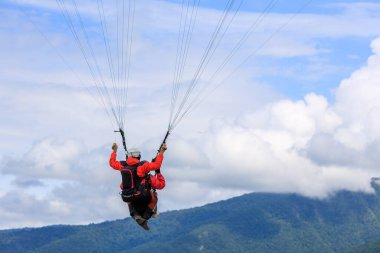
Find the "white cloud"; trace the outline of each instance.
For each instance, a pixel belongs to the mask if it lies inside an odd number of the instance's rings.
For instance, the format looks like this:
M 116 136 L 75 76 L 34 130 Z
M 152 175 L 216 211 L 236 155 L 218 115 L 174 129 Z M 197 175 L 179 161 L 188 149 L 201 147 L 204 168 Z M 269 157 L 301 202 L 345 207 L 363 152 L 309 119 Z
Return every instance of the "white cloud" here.
M 108 166 L 109 149 L 101 148 L 88 152 L 80 143 L 71 140 L 61 141 L 49 138 L 36 143 L 26 155 L 18 159 L 14 158 L 4 158 L 0 168 L 3 174 L 14 177 L 13 184 L 0 197 L 0 215 L 5 218 L 0 225 L 2 228 L 32 226 L 41 226 L 45 224 L 69 223 L 82 224 L 103 221 L 109 219 L 122 218 L 128 216 L 127 207 L 120 199 L 119 192 L 120 177 L 118 172 Z
M 337 131 L 335 138 L 354 149 L 361 150 L 365 149 L 369 144 L 379 139 L 380 135 L 378 126 L 380 125 L 380 116 L 379 112 L 380 104 L 380 79 L 377 73 L 378 73 L 380 66 L 380 39 L 377 39 L 372 42 L 372 49 L 375 54 L 368 59 L 367 65 L 356 71 L 348 78 L 343 80 L 336 92 L 336 103 L 333 108 L 344 118 L 344 126 Z
M 338 189 L 362 190 L 369 191 L 370 178 L 379 174 L 378 168 L 379 160 L 373 150 L 379 150 L 379 137 L 376 128 L 380 121 L 380 117 L 375 117 L 379 105 L 380 95 L 378 73 L 380 69 L 379 38 L 372 43 L 374 55 L 369 58 L 367 65 L 356 71 L 347 79 L 343 81 L 336 91 L 337 97 L 336 102 L 329 105 L 324 97 L 313 94 L 307 94 L 302 101 L 283 100 L 271 104 L 261 111 L 246 116 L 239 121 L 240 126 L 233 126 L 221 127 L 211 139 L 215 152 L 214 156 L 219 158 L 216 168 L 223 166 L 234 172 L 229 172 L 227 178 L 241 178 L 246 174 L 244 185 L 253 190 L 264 190 L 276 188 L 286 191 L 294 191 L 313 196 L 325 196 Z M 234 181 L 231 187 L 238 187 L 239 182 Z M 266 178 L 270 183 L 265 183 Z
M 294 101 L 286 99 L 271 103 L 262 109 L 241 117 L 234 123 L 227 121 L 218 123 L 206 134 L 207 138 L 202 139 L 203 148 L 199 149 L 199 144 L 194 145 L 200 154 L 205 154 L 209 157 L 210 165 L 206 163 L 185 169 L 168 168 L 169 179 L 179 185 L 183 180 L 185 188 L 193 189 L 195 197 L 199 195 L 198 191 L 206 185 L 210 186 L 205 192 L 212 193 L 215 188 L 222 187 L 226 190 L 286 192 L 295 192 L 314 197 L 326 197 L 338 190 L 344 189 L 371 192 L 370 179 L 379 175 L 379 158 L 380 143 L 377 129 L 380 119 L 377 114 L 380 98 L 378 75 L 380 69 L 379 38 L 372 43 L 373 55 L 369 59 L 367 65 L 354 72 L 350 77 L 342 81 L 336 92 L 336 101 L 329 103 L 326 98 L 312 93 L 305 95 L 304 100 Z M 190 139 L 188 145 L 192 145 Z

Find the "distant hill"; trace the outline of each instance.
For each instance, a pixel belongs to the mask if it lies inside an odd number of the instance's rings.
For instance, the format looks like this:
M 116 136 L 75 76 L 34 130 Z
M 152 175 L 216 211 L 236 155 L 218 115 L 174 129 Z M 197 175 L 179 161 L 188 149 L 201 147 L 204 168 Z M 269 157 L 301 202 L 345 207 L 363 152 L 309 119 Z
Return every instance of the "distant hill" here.
M 121 252 L 129 253 L 140 252 L 166 253 L 171 252 L 179 253 L 192 252 L 249 252 L 314 253 L 345 252 L 358 246 L 380 238 L 380 188 L 377 184 L 373 183 L 376 193 L 370 194 L 342 191 L 327 200 L 312 199 L 293 194 L 280 194 L 254 193 L 211 204 L 201 207 L 178 211 L 172 211 L 161 214 L 158 219 L 151 219 L 150 224 L 151 230 L 147 232 L 140 228 L 130 218 L 83 226 L 71 226 L 65 225 L 5 231 L 0 232 L 0 253 L 13 252 Z
M 346 251 L 342 252 L 343 253 L 379 253 L 380 251 L 380 238 L 375 239 L 377 240 L 373 240 L 362 245 L 358 246 Z

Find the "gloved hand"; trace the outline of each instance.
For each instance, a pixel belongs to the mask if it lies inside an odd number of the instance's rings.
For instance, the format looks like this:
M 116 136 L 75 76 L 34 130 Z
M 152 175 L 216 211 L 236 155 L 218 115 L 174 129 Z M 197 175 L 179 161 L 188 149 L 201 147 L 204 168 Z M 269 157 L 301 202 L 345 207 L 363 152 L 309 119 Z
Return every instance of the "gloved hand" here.
M 161 145 L 160 150 L 160 151 L 158 152 L 163 153 L 167 150 L 167 146 L 165 142 L 164 144 Z
M 113 151 L 116 152 L 117 152 L 118 148 L 118 145 L 115 143 L 113 143 L 112 148 Z

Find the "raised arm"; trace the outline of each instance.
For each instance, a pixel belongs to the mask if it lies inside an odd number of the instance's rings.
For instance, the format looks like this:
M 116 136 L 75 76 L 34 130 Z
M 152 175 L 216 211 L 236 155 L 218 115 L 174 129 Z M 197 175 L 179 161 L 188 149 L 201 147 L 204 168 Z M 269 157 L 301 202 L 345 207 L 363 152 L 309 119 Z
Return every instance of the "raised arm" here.
M 163 155 L 167 148 L 165 143 L 164 145 L 162 145 L 159 152 L 153 162 L 147 162 L 137 168 L 137 174 L 139 177 L 143 177 L 148 173 L 151 171 L 156 171 L 154 170 L 160 169 L 164 157 Z
M 163 154 L 161 153 L 159 153 L 155 159 L 155 161 L 153 162 L 147 162 L 137 168 L 137 174 L 139 177 L 143 177 L 148 173 L 151 171 L 154 171 L 160 168 L 163 160 Z
M 109 163 L 110 167 L 111 167 L 116 170 L 121 170 L 123 167 L 120 162 L 116 160 L 116 158 L 117 154 L 116 154 L 118 147 L 116 143 L 114 143 L 112 147 L 113 151 L 111 154 L 109 161 Z

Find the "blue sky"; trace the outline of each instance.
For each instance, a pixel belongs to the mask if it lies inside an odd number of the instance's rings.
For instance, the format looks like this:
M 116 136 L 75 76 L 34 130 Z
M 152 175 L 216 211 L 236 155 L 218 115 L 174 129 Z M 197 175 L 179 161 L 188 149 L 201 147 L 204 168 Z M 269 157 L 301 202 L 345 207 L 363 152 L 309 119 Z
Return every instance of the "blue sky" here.
M 366 60 L 371 51 L 368 42 L 377 36 L 376 29 L 372 32 L 368 31 L 368 33 L 361 36 L 352 35 L 347 30 L 347 34 L 334 36 L 326 35 L 313 38 L 307 37 L 317 50 L 321 51 L 319 54 L 308 57 L 300 56 L 302 57 L 276 57 L 268 59 L 268 54 L 261 57 L 256 57 L 256 60 L 264 69 L 271 68 L 274 59 L 284 69 L 278 69 L 275 76 L 272 72 L 266 75 L 265 70 L 258 78 L 286 96 L 296 99 L 302 98 L 306 94 L 313 91 L 322 94 L 330 99 L 334 99 L 333 90 L 342 79 L 346 77 L 355 69 L 361 66 Z M 378 16 L 379 8 L 370 8 L 367 6 L 377 6 L 377 1 L 309 1 L 298 1 L 278 1 L 274 8 L 272 9 L 272 13 L 293 14 L 301 9 L 301 15 L 310 14 L 331 15 L 337 17 L 342 16 L 343 19 L 348 13 L 356 13 L 355 16 L 363 18 L 370 17 L 371 15 Z M 240 10 L 244 12 L 261 12 L 265 8 L 269 1 L 244 1 Z M 220 2 L 210 1 L 201 1 L 200 5 L 206 8 L 223 10 L 224 6 Z M 169 1 L 176 3 L 181 3 L 181 1 Z M 288 30 L 284 27 L 284 34 Z M 279 40 L 275 36 L 274 41 Z M 345 26 L 340 29 L 346 30 Z M 317 63 L 321 67 L 315 66 Z M 309 69 L 304 67 L 309 65 Z M 287 85 L 283 85 L 284 81 Z
M 306 1 L 279 1 L 220 73 L 209 83 L 210 77 L 269 2 L 265 1 L 245 1 L 200 79 L 199 88 L 207 84 L 216 85 L 229 76 L 218 89 L 184 119 L 169 138 L 167 151 L 162 170 L 167 180 L 167 186 L 160 194 L 159 209 L 163 211 L 197 206 L 249 192 L 293 192 L 315 198 L 325 198 L 341 189 L 370 192 L 370 178 L 378 175 L 378 156 L 375 151 L 380 145 L 380 38 L 380 4 L 375 1 L 311 1 L 295 18 L 290 19 Z M 119 174 L 107 166 L 112 142 L 120 142 L 118 134 L 113 133 L 115 126 L 108 117 L 93 87 L 93 78 L 62 16 L 55 0 L 10 0 L 0 2 L 0 55 L 0 139 L 0 228 L 7 228 L 56 224 L 84 224 L 127 217 L 126 207 L 118 197 Z M 127 108 L 126 127 L 128 147 L 140 147 L 146 160 L 154 156 L 168 124 L 181 6 L 182 1 L 157 1 L 143 0 L 136 3 Z M 201 0 L 182 80 L 184 84 L 189 83 L 227 1 Z M 78 1 L 78 6 L 103 72 L 108 73 L 106 56 L 99 26 L 96 1 Z M 115 1 L 104 1 L 109 28 L 116 26 Z M 111 29 L 110 44 L 116 46 L 116 31 Z M 69 69 L 59 55 L 69 63 Z

